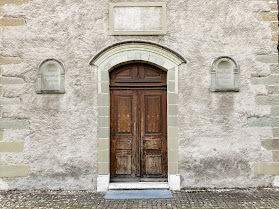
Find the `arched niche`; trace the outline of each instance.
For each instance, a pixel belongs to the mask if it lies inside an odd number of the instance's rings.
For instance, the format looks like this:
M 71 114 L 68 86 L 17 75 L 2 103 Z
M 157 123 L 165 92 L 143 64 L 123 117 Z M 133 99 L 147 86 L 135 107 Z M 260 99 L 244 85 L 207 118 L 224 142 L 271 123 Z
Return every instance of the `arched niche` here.
M 147 63 L 155 66 L 167 72 L 167 134 L 168 142 L 167 146 L 168 152 L 168 185 L 171 190 L 180 190 L 180 177 L 178 169 L 178 71 L 179 65 L 187 62 L 182 56 L 170 49 L 155 43 L 153 43 L 142 41 L 127 41 L 125 42 L 117 43 L 103 49 L 92 58 L 90 62 L 94 69 L 98 71 L 98 152 L 98 168 L 97 191 L 103 192 L 108 190 L 110 181 L 110 100 L 109 88 L 110 80 L 109 73 L 118 66 L 130 63 Z
M 239 91 L 239 81 L 238 83 L 239 77 L 239 69 L 236 63 L 232 58 L 225 56 L 217 58 L 214 62 L 213 62 L 211 74 L 211 91 Z
M 65 93 L 64 83 L 65 81 L 65 73 L 63 64 L 59 61 L 55 59 L 47 59 L 40 64 L 39 69 L 37 75 L 37 93 L 55 94 L 58 93 Z

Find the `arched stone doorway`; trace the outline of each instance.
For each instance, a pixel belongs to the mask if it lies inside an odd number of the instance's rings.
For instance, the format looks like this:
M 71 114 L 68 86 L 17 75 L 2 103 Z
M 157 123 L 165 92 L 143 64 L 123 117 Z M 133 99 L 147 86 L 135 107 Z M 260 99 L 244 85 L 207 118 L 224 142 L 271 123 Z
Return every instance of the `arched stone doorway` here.
M 110 81 L 109 73 L 118 66 L 130 63 L 147 63 L 151 65 L 156 66 L 163 70 L 167 73 L 167 134 L 168 176 L 168 185 L 171 190 L 180 190 L 180 176 L 178 170 L 178 73 L 179 65 L 186 62 L 186 60 L 178 54 L 167 48 L 154 43 L 139 41 L 128 41 L 126 42 L 118 43 L 106 48 L 93 57 L 90 63 L 94 69 L 98 71 L 98 141 L 98 168 L 97 191 L 107 191 L 109 186 L 110 178 L 110 97 L 109 87 Z

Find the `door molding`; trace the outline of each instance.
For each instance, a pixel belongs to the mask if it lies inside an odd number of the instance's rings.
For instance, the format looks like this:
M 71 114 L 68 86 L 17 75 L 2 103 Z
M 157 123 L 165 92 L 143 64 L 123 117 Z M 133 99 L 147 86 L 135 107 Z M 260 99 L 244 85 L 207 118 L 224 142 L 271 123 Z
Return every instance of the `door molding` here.
M 167 48 L 160 45 L 148 42 L 138 41 L 128 41 L 115 44 L 102 50 L 95 56 L 91 59 L 90 64 L 94 70 L 98 70 L 98 166 L 97 191 L 102 192 L 107 191 L 109 186 L 110 176 L 109 174 L 110 170 L 110 115 L 109 72 L 116 67 L 125 64 L 133 62 L 144 62 L 158 67 L 167 72 L 167 113 L 168 163 L 168 183 L 171 190 L 180 190 L 180 177 L 178 169 L 178 73 L 179 65 L 187 61 L 177 53 Z

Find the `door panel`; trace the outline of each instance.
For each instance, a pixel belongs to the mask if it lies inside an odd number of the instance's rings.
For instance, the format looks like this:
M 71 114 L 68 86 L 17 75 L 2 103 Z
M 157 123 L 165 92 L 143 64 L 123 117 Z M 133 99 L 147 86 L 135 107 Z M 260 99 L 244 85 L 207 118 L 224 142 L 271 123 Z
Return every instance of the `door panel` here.
M 137 95 L 135 91 L 129 90 L 112 90 L 111 93 L 111 134 L 110 138 L 111 148 L 111 173 L 112 177 L 119 175 L 124 175 L 135 176 L 137 172 L 138 151 L 137 148 L 138 147 L 137 143 L 138 130 L 136 121 L 138 120 L 137 111 Z
M 140 117 L 141 125 L 140 123 L 141 131 L 140 129 L 141 135 L 141 176 L 144 177 L 163 177 L 167 177 L 167 151 L 166 128 L 166 90 L 141 90 L 140 99 Z
M 157 133 L 157 134 L 161 134 L 162 130 L 162 124 L 160 120 L 162 119 L 162 99 L 160 94 L 158 95 L 145 95 L 144 98 L 144 104 L 143 104 L 145 112 L 145 120 L 143 121 L 145 126 L 145 134 L 152 134 L 150 135 Z
M 133 114 L 132 108 L 133 102 L 133 95 L 123 94 L 115 94 L 115 118 L 116 134 L 119 135 L 123 134 L 132 135 Z

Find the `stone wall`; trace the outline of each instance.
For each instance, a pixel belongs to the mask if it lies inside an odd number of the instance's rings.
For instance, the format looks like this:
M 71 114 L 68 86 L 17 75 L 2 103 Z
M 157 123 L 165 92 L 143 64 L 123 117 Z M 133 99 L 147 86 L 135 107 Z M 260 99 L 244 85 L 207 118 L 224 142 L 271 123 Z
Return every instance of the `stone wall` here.
M 0 63 L 1 67 L 0 88 L 1 95 L 0 100 L 0 141 L 0 189 L 82 189 L 95 190 L 98 171 L 98 150 L 103 149 L 98 142 L 98 131 L 101 124 L 97 124 L 98 114 L 98 74 L 95 67 L 89 66 L 89 61 L 102 49 L 115 43 L 130 40 L 150 41 L 172 49 L 187 60 L 187 64 L 180 65 L 178 76 L 178 131 L 179 163 L 176 168 L 181 176 L 181 187 L 234 187 L 271 186 L 275 175 L 279 175 L 278 156 L 279 149 L 277 141 L 278 137 L 278 74 L 277 43 L 278 39 L 277 16 L 277 5 L 276 1 L 252 0 L 248 1 L 230 0 L 207 1 L 197 0 L 188 0 L 166 1 L 167 18 L 167 35 L 139 36 L 114 36 L 109 34 L 109 3 L 115 1 L 35 0 L 3 0 L 0 4 L 0 20 L 1 34 Z M 239 82 L 240 92 L 211 92 L 211 64 L 219 56 L 231 56 L 240 67 Z M 36 94 L 36 87 L 38 67 L 42 61 L 51 58 L 59 59 L 65 67 L 65 94 Z M 135 0 L 131 2 L 163 2 L 158 0 L 142 1 Z

